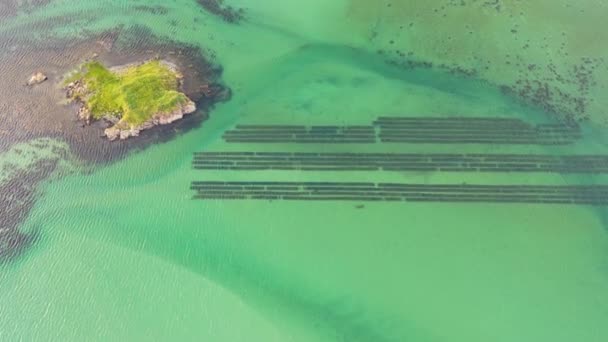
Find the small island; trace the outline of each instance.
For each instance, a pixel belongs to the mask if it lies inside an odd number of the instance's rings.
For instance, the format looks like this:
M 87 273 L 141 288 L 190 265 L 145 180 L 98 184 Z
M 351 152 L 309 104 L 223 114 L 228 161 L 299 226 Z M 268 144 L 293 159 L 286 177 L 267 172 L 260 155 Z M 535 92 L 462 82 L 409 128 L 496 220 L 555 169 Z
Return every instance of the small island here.
M 196 110 L 196 104 L 180 90 L 183 77 L 176 66 L 166 61 L 156 59 L 139 63 L 109 68 L 97 61 L 90 61 L 85 63 L 76 71 L 67 77 L 64 83 L 68 99 L 80 104 L 78 115 L 81 120 L 88 124 L 93 120 L 105 119 L 112 124 L 104 132 L 109 140 L 124 139 L 139 135 L 140 131 L 159 125 L 169 124 Z

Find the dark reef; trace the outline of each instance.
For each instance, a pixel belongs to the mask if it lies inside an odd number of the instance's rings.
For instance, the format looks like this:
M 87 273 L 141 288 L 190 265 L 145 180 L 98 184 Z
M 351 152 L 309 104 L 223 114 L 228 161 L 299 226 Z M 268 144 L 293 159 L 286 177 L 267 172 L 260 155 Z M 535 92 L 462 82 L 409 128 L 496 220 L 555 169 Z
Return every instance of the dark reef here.
M 24 11 L 27 12 L 37 7 L 46 5 L 51 0 L 2 0 L 0 3 L 0 17 L 4 17 L 11 16 L 16 14 L 20 11 Z
M 120 28 L 100 34 L 89 33 L 86 38 L 76 40 L 22 41 L 15 43 L 11 51 L 0 53 L 0 71 L 4 76 L 4 80 L 0 85 L 0 111 L 6 118 L 0 122 L 0 152 L 7 149 L 13 144 L 43 137 L 58 138 L 67 142 L 76 156 L 89 162 L 108 162 L 122 157 L 130 150 L 144 148 L 154 143 L 168 141 L 178 134 L 198 126 L 205 120 L 215 103 L 229 99 L 230 91 L 221 81 L 222 67 L 213 62 L 213 54 L 202 51 L 198 46 L 179 43 L 153 35 L 146 27 L 137 26 L 126 29 Z M 65 94 L 56 86 L 64 75 L 78 65 L 93 56 L 107 65 L 121 65 L 154 58 L 161 58 L 177 65 L 184 75 L 183 86 L 184 93 L 196 103 L 198 111 L 173 125 L 151 129 L 136 139 L 112 143 L 103 141 L 99 133 L 105 123 L 101 122 L 85 127 L 78 122 L 75 108 L 60 103 L 65 102 Z M 30 76 L 32 71 L 42 70 L 49 76 L 49 81 L 31 88 L 21 86 Z
M 19 230 L 20 223 L 24 220 L 35 203 L 36 195 L 36 186 L 48 176 L 56 168 L 58 159 L 51 159 L 49 160 L 42 160 L 33 165 L 29 170 L 19 171 L 12 175 L 9 180 L 0 185 L 0 218 L 2 218 L 0 225 L 0 262 L 8 260 L 17 256 L 34 241 L 35 236 L 35 232 L 24 233 Z
M 588 120 L 590 116 L 588 107 L 592 100 L 590 92 L 591 88 L 597 85 L 593 71 L 604 63 L 603 58 L 582 58 L 577 64 L 573 65 L 566 71 L 559 70 L 555 64 L 550 63 L 543 67 L 536 64 L 524 64 L 522 57 L 508 55 L 506 64 L 519 67 L 524 66 L 521 70 L 516 70 L 517 78 L 515 82 L 510 84 L 497 84 L 501 91 L 505 94 L 542 110 L 554 118 L 564 122 L 579 122 Z M 444 71 L 452 75 L 471 78 L 480 77 L 479 69 L 468 69 L 457 65 L 437 64 L 422 60 L 418 60 L 413 52 L 394 50 L 396 51 L 377 50 L 377 54 L 384 56 L 389 64 L 406 69 L 435 69 Z M 478 60 L 483 69 L 488 70 L 492 65 L 492 61 Z
M 565 73 L 559 71 L 555 64 L 549 63 L 544 70 L 540 68 L 535 64 L 529 64 L 524 71 L 519 72 L 517 80 L 514 85 L 500 87 L 502 91 L 535 106 L 539 107 L 562 120 L 571 122 L 582 121 L 589 119 L 588 107 L 591 101 L 590 88 L 597 85 L 592 72 L 601 65 L 603 60 L 599 58 L 582 58 L 578 64 L 574 65 Z M 541 76 L 544 74 L 549 76 Z
M 199 5 L 204 8 L 208 12 L 221 18 L 225 21 L 231 23 L 237 23 L 244 19 L 244 10 L 241 8 L 236 9 L 229 5 L 225 5 L 223 0 L 198 0 Z
M 532 15 L 525 12 L 523 2 L 498 0 L 447 0 L 434 5 L 431 13 L 415 14 L 404 18 L 397 32 L 388 34 L 372 29 L 369 37 L 370 41 L 380 40 L 377 52 L 390 63 L 407 69 L 432 68 L 465 77 L 488 78 L 507 95 L 544 111 L 553 118 L 565 122 L 578 122 L 590 120 L 606 126 L 608 121 L 598 113 L 598 102 L 603 101 L 597 98 L 598 78 L 596 71 L 606 68 L 605 57 L 601 55 L 584 55 L 571 49 L 583 38 L 567 30 L 546 33 L 538 37 L 533 26 L 521 20 Z M 504 43 L 513 45 L 505 55 L 494 55 L 485 51 L 493 45 L 486 42 L 486 23 L 476 20 L 450 31 L 438 29 L 436 34 L 431 37 L 435 48 L 431 62 L 425 52 L 419 53 L 410 45 L 403 45 L 404 38 L 417 35 L 418 30 L 430 28 L 427 21 L 451 23 L 460 22 L 463 8 L 468 7 L 474 11 L 488 14 L 496 11 L 488 17 L 503 16 L 507 20 L 500 26 L 491 26 L 492 33 L 504 34 Z M 509 73 L 499 80 L 495 75 L 504 72 Z M 479 39 L 479 51 L 475 48 Z
M 124 157 L 130 151 L 143 149 L 153 144 L 170 140 L 179 134 L 199 126 L 208 116 L 209 112 L 216 103 L 230 99 L 230 89 L 221 82 L 222 67 L 213 62 L 213 55 L 196 46 L 178 43 L 166 38 L 158 37 L 141 25 L 128 28 L 120 28 L 102 33 L 85 33 L 84 38 L 67 40 L 57 39 L 38 40 L 25 37 L 12 37 L 0 36 L 0 41 L 10 48 L 0 51 L 0 74 L 4 75 L 0 87 L 0 113 L 4 117 L 0 122 L 0 153 L 9 150 L 13 145 L 41 138 L 53 138 L 67 142 L 74 157 L 94 167 L 97 163 L 108 163 Z M 86 127 L 79 123 L 74 105 L 65 105 L 65 93 L 57 86 L 64 75 L 84 61 L 94 58 L 108 65 L 120 65 L 155 58 L 167 60 L 178 66 L 184 75 L 183 90 L 197 105 L 198 111 L 172 125 L 160 126 L 148 130 L 137 138 L 124 141 L 110 142 L 100 136 L 101 122 Z M 1 171 L 10 177 L 0 185 L 0 259 L 6 260 L 17 256 L 34 241 L 35 232 L 21 232 L 19 226 L 28 215 L 36 199 L 36 187 L 53 173 L 60 158 L 68 158 L 68 153 L 64 151 L 56 159 L 40 161 L 27 170 L 20 170 L 16 167 Z M 30 87 L 23 85 L 32 73 L 41 70 L 49 77 L 47 82 Z

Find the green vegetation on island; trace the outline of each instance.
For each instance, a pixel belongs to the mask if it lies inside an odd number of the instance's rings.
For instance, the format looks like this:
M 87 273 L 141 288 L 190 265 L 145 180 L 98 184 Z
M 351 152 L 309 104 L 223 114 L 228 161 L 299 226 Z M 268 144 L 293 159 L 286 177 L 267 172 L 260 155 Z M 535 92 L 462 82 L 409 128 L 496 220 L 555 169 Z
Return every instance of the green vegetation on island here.
M 166 124 L 182 118 L 184 114 L 192 113 L 196 108 L 194 104 L 186 95 L 179 91 L 182 76 L 172 64 L 159 60 L 152 60 L 141 63 L 108 69 L 98 61 L 91 61 L 83 64 L 77 72 L 67 78 L 65 82 L 68 98 L 81 103 L 79 114 L 80 118 L 86 121 L 104 119 L 114 123 L 113 127 L 106 129 L 105 133 L 112 141 L 118 137 L 122 139 L 138 135 L 140 131 L 158 124 Z

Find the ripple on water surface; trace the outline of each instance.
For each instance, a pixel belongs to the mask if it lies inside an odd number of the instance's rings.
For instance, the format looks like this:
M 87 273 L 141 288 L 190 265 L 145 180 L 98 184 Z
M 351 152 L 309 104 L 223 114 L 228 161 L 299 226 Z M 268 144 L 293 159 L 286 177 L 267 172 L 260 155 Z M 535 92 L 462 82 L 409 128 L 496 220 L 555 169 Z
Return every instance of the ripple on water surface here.
M 526 70 L 529 59 L 546 61 L 545 53 L 560 45 L 559 34 L 542 44 L 542 34 L 548 33 L 523 3 L 520 15 L 513 1 L 499 1 L 500 9 L 473 1 L 464 6 L 449 5 L 434 12 L 435 4 L 407 1 L 375 3 L 363 1 L 228 1 L 216 3 L 245 9 L 245 19 L 236 24 L 223 21 L 193 1 L 166 3 L 126 4 L 120 1 L 72 3 L 56 0 L 20 23 L 64 16 L 93 32 L 107 32 L 136 23 L 157 36 L 165 36 L 211 50 L 225 68 L 225 80 L 234 90 L 234 99 L 211 110 L 208 120 L 171 140 L 132 154 L 112 164 L 43 184 L 41 195 L 22 226 L 25 231 L 39 227 L 36 243 L 16 262 L 1 265 L 0 289 L 0 340 L 75 340 L 206 339 L 214 341 L 604 341 L 607 336 L 606 210 L 603 206 L 514 203 L 381 202 L 377 201 L 193 200 L 192 182 L 231 182 L 332 183 L 413 184 L 418 186 L 457 185 L 464 190 L 500 184 L 500 197 L 513 186 L 524 186 L 527 191 L 608 184 L 602 162 L 579 168 L 599 172 L 562 172 L 554 156 L 605 155 L 605 131 L 598 120 L 581 124 L 566 145 L 514 144 L 376 142 L 372 143 L 230 142 L 222 136 L 240 125 L 327 126 L 369 126 L 364 137 L 376 139 L 382 128 L 372 124 L 379 117 L 439 117 L 504 118 L 524 122 L 528 136 L 534 136 L 544 124 L 571 124 L 540 108 L 527 106 L 498 85 L 517 81 L 515 61 L 498 55 L 520 53 Z M 433 164 L 433 170 L 400 169 L 386 170 L 303 170 L 300 165 L 312 165 L 310 159 L 291 161 L 301 168 L 282 170 L 262 168 L 243 170 L 192 168 L 194 152 L 217 153 L 254 152 L 284 167 L 283 153 L 314 153 L 316 166 L 328 155 L 379 154 L 430 156 L 540 156 L 555 169 L 544 172 L 483 172 L 476 166 L 459 164 L 459 170 L 446 171 Z M 458 16 L 477 5 L 489 24 L 471 34 Z M 552 55 L 559 75 L 573 64 Z M 410 50 L 422 65 L 394 59 Z M 58 36 L 73 37 L 73 32 L 52 26 L 48 30 Z M 444 31 L 471 45 L 455 43 L 443 36 Z M 509 20 L 521 20 L 515 36 Z M 452 63 L 466 71 L 476 68 L 477 73 L 455 72 Z M 435 128 L 436 137 L 445 137 L 445 127 Z M 606 82 L 601 71 L 593 76 L 599 83 Z M 585 46 L 584 52 L 593 57 L 601 56 Z M 526 39 L 525 30 L 541 25 Z M 318 138 L 320 129 L 305 131 Z M 551 9 L 560 14 L 561 1 Z M 402 127 L 389 133 L 402 136 Z M 556 22 L 547 26 L 569 29 Z M 596 115 L 592 104 L 585 111 Z M 593 99 L 595 89 L 584 95 Z

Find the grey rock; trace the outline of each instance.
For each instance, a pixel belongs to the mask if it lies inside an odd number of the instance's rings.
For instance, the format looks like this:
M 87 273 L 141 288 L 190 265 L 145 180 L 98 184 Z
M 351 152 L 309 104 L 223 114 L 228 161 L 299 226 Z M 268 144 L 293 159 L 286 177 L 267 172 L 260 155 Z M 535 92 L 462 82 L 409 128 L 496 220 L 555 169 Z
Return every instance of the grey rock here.
M 40 72 L 35 72 L 30 78 L 27 83 L 28 86 L 31 86 L 39 84 L 47 80 L 48 78 L 46 75 Z

